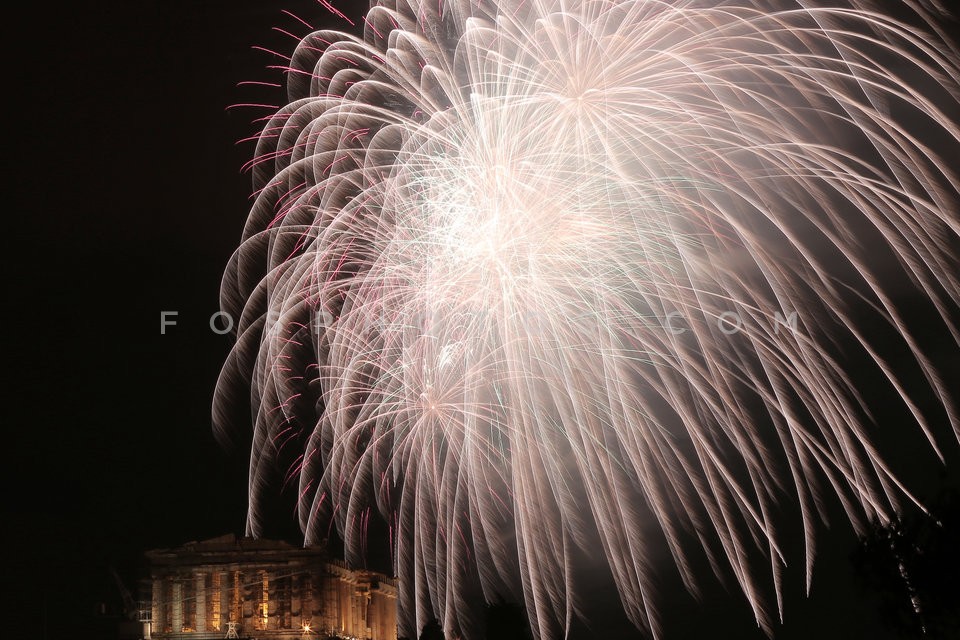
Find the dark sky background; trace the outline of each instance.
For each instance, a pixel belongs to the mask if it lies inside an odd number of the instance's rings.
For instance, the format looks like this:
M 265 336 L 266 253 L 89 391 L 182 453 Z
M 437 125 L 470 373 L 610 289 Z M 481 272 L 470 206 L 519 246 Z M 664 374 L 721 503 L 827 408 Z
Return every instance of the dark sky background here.
M 14 140 L 5 146 L 11 198 L 5 213 L 13 231 L 4 238 L 8 288 L 4 317 L 4 428 L 12 440 L 4 455 L 3 527 L 18 544 L 0 573 L 24 577 L 17 592 L 27 609 L 17 618 L 39 631 L 45 602 L 48 637 L 64 637 L 65 630 L 85 629 L 96 602 L 119 600 L 108 566 L 114 564 L 133 590 L 142 551 L 244 530 L 247 452 L 224 452 L 213 440 L 210 413 L 212 393 L 232 339 L 211 332 L 208 318 L 218 310 L 220 278 L 244 226 L 251 182 L 239 169 L 252 153 L 252 146 L 234 144 L 257 130 L 250 122 L 265 112 L 225 108 L 233 103 L 281 101 L 281 94 L 236 86 L 241 81 L 278 81 L 265 67 L 279 60 L 252 48 L 253 44 L 288 52 L 296 42 L 270 30 L 275 24 L 303 34 L 303 27 L 281 13 L 281 8 L 305 15 L 316 25 L 335 22 L 314 1 L 125 1 L 108 0 L 94 3 L 49 3 L 6 20 L 13 34 L 6 90 L 16 114 L 7 121 Z M 179 311 L 178 326 L 160 336 L 160 311 Z
M 264 67 L 277 61 L 251 45 L 289 51 L 295 42 L 270 29 L 275 25 L 303 34 L 303 28 L 280 12 L 287 8 L 315 24 L 337 24 L 317 3 L 301 1 L 105 1 L 94 3 L 45 3 L 28 13 L 9 16 L 5 100 L 15 113 L 6 121 L 13 140 L 5 145 L 8 187 L 4 257 L 8 286 L 3 323 L 4 428 L 10 439 L 3 456 L 3 527 L 15 542 L 0 572 L 16 578 L 24 613 L 14 617 L 37 637 L 85 637 L 96 602 L 118 603 L 119 595 L 107 568 L 113 564 L 134 589 L 142 551 L 243 530 L 246 504 L 246 452 L 225 452 L 213 440 L 210 417 L 211 396 L 231 339 L 210 331 L 223 269 L 239 239 L 248 206 L 249 178 L 238 171 L 253 149 L 234 142 L 256 131 L 249 121 L 264 112 L 225 109 L 233 102 L 280 102 L 280 93 L 235 86 L 243 80 L 278 80 Z M 859 588 L 849 557 L 856 541 L 849 527 L 839 522 L 822 536 L 811 599 L 803 598 L 800 572 L 787 572 L 787 622 L 777 638 L 883 638 L 873 598 Z M 666 618 L 677 637 L 758 637 L 740 600 L 710 589 L 705 604 L 697 607 L 686 594 L 665 597 Z M 947 476 L 926 458 L 903 467 L 917 474 L 921 494 L 936 496 L 944 486 L 957 486 L 955 454 Z M 160 312 L 178 311 L 178 325 L 160 336 Z M 957 355 L 949 351 L 941 355 L 949 380 L 957 380 Z M 278 533 L 291 525 L 280 508 Z M 335 3 L 355 15 L 348 2 Z

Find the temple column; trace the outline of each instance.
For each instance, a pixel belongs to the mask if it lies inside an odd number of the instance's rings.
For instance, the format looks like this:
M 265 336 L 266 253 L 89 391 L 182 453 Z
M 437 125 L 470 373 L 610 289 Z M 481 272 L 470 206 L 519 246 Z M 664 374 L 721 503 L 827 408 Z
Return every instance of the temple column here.
M 182 631 L 183 621 L 183 585 L 179 579 L 174 579 L 171 586 L 172 614 L 172 627 L 173 633 L 177 634 Z
M 226 572 L 221 571 L 217 573 L 219 588 L 217 595 L 220 604 L 219 611 L 220 616 L 219 623 L 219 630 L 226 630 L 226 623 L 230 618 L 230 574 Z
M 338 616 L 338 627 L 341 631 L 346 632 L 349 619 L 349 600 L 346 591 L 346 586 L 342 577 L 338 576 L 335 587 L 337 592 Z
M 303 621 L 303 613 L 301 608 L 300 587 L 300 575 L 292 575 L 290 581 L 290 601 L 291 625 L 293 629 L 298 629 L 302 627 Z
M 152 628 L 159 631 L 163 631 L 162 608 L 161 600 L 163 593 L 162 580 L 153 577 L 151 591 L 151 614 Z
M 264 627 L 266 629 L 278 629 L 278 619 L 279 609 L 277 599 L 277 580 L 275 572 L 268 572 L 265 579 L 267 585 L 265 589 L 267 602 L 266 607 L 267 616 Z
M 342 602 L 344 606 L 343 615 L 346 633 L 354 636 L 355 630 L 354 618 L 355 606 L 353 593 L 353 585 L 345 580 L 341 580 L 341 584 Z
M 196 609 L 196 630 L 200 632 L 207 631 L 206 606 L 206 573 L 202 572 L 198 572 L 195 576 L 195 589 L 196 599 L 195 603 Z

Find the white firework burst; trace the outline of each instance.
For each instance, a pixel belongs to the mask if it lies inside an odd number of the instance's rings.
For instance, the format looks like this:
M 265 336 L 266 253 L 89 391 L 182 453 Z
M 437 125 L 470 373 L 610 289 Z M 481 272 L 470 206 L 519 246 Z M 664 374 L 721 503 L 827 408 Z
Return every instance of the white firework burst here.
M 260 532 L 265 470 L 283 460 L 299 484 L 299 519 L 308 541 L 324 538 L 333 523 L 354 563 L 364 556 L 371 517 L 387 521 L 401 593 L 401 631 L 411 636 L 435 617 L 452 637 L 477 635 L 483 600 L 522 598 L 537 638 L 560 638 L 590 597 L 579 588 L 577 564 L 584 557 L 607 567 L 629 620 L 656 635 L 655 555 L 665 547 L 688 589 L 697 592 L 696 558 L 706 557 L 717 576 L 733 575 L 762 625 L 770 624 L 769 601 L 780 607 L 784 556 L 775 505 L 795 504 L 806 547 L 808 582 L 823 485 L 831 488 L 855 526 L 895 513 L 906 493 L 871 442 L 869 407 L 839 357 L 838 344 L 853 345 L 939 453 L 936 433 L 856 312 L 866 307 L 896 331 L 942 421 L 958 432 L 956 401 L 893 299 L 878 264 L 919 294 L 959 349 L 958 178 L 941 155 L 960 141 L 957 123 L 959 56 L 920 5 L 904 2 L 900 21 L 859 2 L 774 2 L 398 0 L 378 3 L 366 14 L 363 38 L 322 30 L 304 38 L 289 62 L 289 102 L 264 127 L 253 163 L 257 196 L 243 239 L 224 280 L 223 309 L 239 318 L 238 340 L 220 382 L 214 418 L 223 426 L 237 384 L 251 386 L 254 418 L 249 528 Z

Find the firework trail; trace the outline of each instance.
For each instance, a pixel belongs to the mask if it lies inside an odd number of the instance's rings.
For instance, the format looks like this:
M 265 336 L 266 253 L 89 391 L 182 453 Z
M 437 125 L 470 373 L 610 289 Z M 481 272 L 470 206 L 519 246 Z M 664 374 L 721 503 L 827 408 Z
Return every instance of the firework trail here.
M 851 349 L 867 364 L 875 391 L 901 402 L 938 456 L 960 430 L 955 397 L 888 289 L 891 278 L 919 295 L 937 327 L 959 347 L 958 177 L 944 155 L 957 144 L 958 54 L 921 4 L 901 2 L 897 19 L 850 0 L 822 8 L 805 2 L 390 0 L 369 9 L 361 36 L 315 31 L 300 42 L 287 67 L 289 102 L 265 123 L 252 164 L 257 198 L 224 282 L 222 308 L 238 320 L 238 339 L 219 383 L 214 420 L 224 429 L 238 390 L 250 389 L 254 418 L 248 528 L 260 532 L 270 469 L 280 465 L 297 491 L 299 520 L 308 541 L 325 539 L 335 526 L 351 562 L 362 562 L 375 522 L 385 521 L 401 589 L 400 632 L 413 637 L 433 617 L 442 620 L 449 638 L 477 634 L 484 599 L 522 599 L 538 638 L 558 638 L 584 610 L 590 594 L 578 589 L 577 558 L 602 562 L 632 623 L 656 636 L 660 629 L 653 575 L 656 555 L 665 549 L 690 592 L 699 590 L 693 565 L 704 557 L 717 577 L 735 580 L 763 627 L 781 615 L 784 554 L 779 526 L 783 505 L 797 505 L 793 525 L 803 529 L 807 581 L 826 493 L 838 499 L 855 527 L 891 517 L 909 497 L 872 442 L 870 408 L 840 356 Z M 909 382 L 890 365 L 860 311 L 889 328 L 913 363 Z M 936 416 L 921 412 L 917 393 L 935 399 Z M 950 426 L 954 436 L 935 433 L 931 419 Z

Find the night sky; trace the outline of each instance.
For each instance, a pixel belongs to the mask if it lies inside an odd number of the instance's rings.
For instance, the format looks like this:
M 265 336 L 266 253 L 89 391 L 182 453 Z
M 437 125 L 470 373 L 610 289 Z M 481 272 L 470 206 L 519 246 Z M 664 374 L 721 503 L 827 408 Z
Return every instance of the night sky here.
M 264 112 L 226 109 L 231 103 L 279 101 L 281 94 L 236 87 L 240 81 L 277 80 L 265 67 L 278 61 L 252 45 L 287 51 L 295 42 L 270 30 L 274 26 L 297 27 L 280 9 L 313 15 L 319 25 L 328 15 L 313 2 L 107 2 L 51 5 L 7 20 L 16 31 L 7 89 L 17 114 L 8 121 L 15 142 L 7 147 L 8 181 L 15 194 L 6 211 L 15 232 L 6 234 L 4 257 L 12 293 L 6 296 L 4 363 L 5 427 L 13 441 L 4 458 L 4 521 L 19 546 L 11 558 L 15 575 L 34 574 L 19 591 L 35 625 L 46 594 L 50 637 L 88 617 L 97 601 L 115 602 L 119 595 L 107 568 L 113 563 L 134 589 L 141 551 L 244 530 L 247 452 L 228 453 L 214 442 L 210 414 L 212 392 L 232 339 L 211 332 L 209 317 L 218 311 L 220 278 L 242 231 L 252 183 L 240 170 L 253 148 L 235 142 L 257 131 L 250 123 Z M 160 336 L 160 312 L 179 311 L 178 325 Z
M 313 1 L 106 1 L 95 3 L 47 3 L 5 20 L 13 35 L 4 76 L 12 144 L 5 145 L 8 182 L 14 198 L 6 198 L 5 262 L 8 286 L 4 317 L 4 429 L 12 440 L 3 457 L 5 527 L 15 541 L 0 571 L 16 578 L 26 614 L 14 614 L 19 623 L 55 639 L 72 629 L 84 637 L 97 601 L 116 607 L 120 598 L 107 567 L 113 565 L 134 589 L 142 551 L 244 530 L 247 452 L 223 450 L 213 439 L 210 415 L 212 392 L 231 340 L 210 330 L 209 319 L 217 310 L 221 273 L 239 240 L 248 207 L 249 177 L 239 173 L 253 146 L 234 143 L 256 131 L 250 120 L 266 112 L 225 108 L 234 102 L 280 102 L 279 91 L 235 86 L 243 80 L 278 80 L 265 67 L 278 61 L 251 45 L 288 52 L 295 42 L 270 29 L 275 25 L 303 34 L 303 28 L 280 12 L 287 8 L 316 24 L 340 25 Z M 803 598 L 801 571 L 787 572 L 787 622 L 778 638 L 884 638 L 873 597 L 860 587 L 849 558 L 857 542 L 849 526 L 839 521 L 820 540 L 811 599 Z M 765 637 L 755 630 L 742 600 L 711 587 L 702 607 L 671 585 L 678 595 L 664 598 L 665 619 L 678 637 Z M 957 454 L 950 452 L 949 473 L 918 451 L 906 451 L 901 466 L 929 498 L 957 485 Z M 956 348 L 938 353 L 948 380 L 960 380 Z M 293 515 L 283 504 L 277 508 L 277 535 L 293 535 Z M 177 311 L 177 325 L 160 336 L 160 311 Z M 930 347 L 947 346 L 934 335 Z M 335 3 L 349 14 L 351 3 Z

